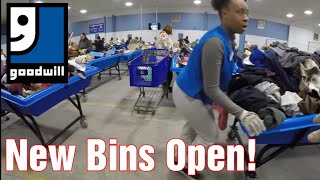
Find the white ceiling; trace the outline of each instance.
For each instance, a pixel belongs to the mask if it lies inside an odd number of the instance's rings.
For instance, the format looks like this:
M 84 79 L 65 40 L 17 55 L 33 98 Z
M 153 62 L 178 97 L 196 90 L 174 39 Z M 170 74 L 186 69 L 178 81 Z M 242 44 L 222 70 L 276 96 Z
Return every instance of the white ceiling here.
M 156 11 L 161 12 L 202 12 L 215 13 L 212 9 L 210 3 L 211 0 L 202 0 L 202 4 L 197 6 L 193 4 L 193 0 L 41 0 L 47 2 L 56 3 L 60 2 L 69 3 L 71 9 L 69 12 L 69 21 L 71 22 L 106 16 L 126 14 L 136 14 L 141 12 L 140 5 L 141 5 L 143 13 Z M 316 32 L 320 32 L 320 27 L 317 25 L 320 24 L 320 0 L 249 0 L 249 5 L 251 13 L 251 17 L 266 20 L 270 20 L 283 23 L 295 25 L 316 31 Z M 1 0 L 1 22 L 5 24 L 6 18 L 6 3 L 30 2 L 28 0 Z M 303 11 L 311 9 L 314 13 L 310 16 L 305 15 Z M 128 1 L 133 2 L 133 7 L 128 7 L 123 5 Z M 287 12 L 296 15 L 290 19 L 286 17 Z M 81 9 L 85 9 L 89 12 L 84 15 L 79 12 Z

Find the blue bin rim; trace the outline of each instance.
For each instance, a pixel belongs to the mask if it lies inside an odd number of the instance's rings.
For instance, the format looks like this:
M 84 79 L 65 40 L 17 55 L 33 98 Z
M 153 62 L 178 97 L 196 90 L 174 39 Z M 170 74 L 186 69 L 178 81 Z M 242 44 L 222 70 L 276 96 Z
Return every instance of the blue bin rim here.
M 119 58 L 124 55 L 120 54 L 114 54 L 116 55 L 107 56 L 91 60 L 91 61 L 86 64 L 86 66 L 93 66 L 91 65 L 102 61 L 104 61 L 109 59 L 118 58 Z
M 154 66 L 152 67 L 158 66 L 158 64 L 162 62 L 164 60 L 169 57 L 169 55 L 163 56 L 158 56 L 163 58 L 157 63 L 152 63 L 146 64 L 148 63 L 144 64 L 140 63 L 141 62 L 136 62 L 138 58 L 142 57 L 142 55 L 140 55 L 137 57 L 129 63 L 129 66 L 133 65 L 134 66 Z
M 2 89 L 1 90 L 1 98 L 2 98 L 14 104 L 18 104 L 20 106 L 25 106 L 27 107 L 39 100 L 39 97 L 46 97 L 54 92 L 58 91 L 62 89 L 67 85 L 72 84 L 80 80 L 82 80 L 79 76 L 75 75 L 77 76 L 73 76 L 68 79 L 68 83 L 65 84 L 61 83 L 56 84 L 52 85 L 45 89 L 35 93 L 26 97 L 24 97 L 20 95 L 13 95 L 7 91 Z M 90 66 L 88 66 L 86 72 L 86 76 L 87 78 L 97 73 L 95 72 L 98 71 L 98 68 Z
M 263 132 L 258 136 L 262 135 L 266 135 L 276 133 L 289 131 L 294 130 L 311 127 L 319 127 L 320 129 L 320 124 L 315 124 L 314 125 L 313 120 L 318 114 L 312 114 L 308 115 L 304 115 L 300 116 L 292 117 L 285 119 L 277 128 L 271 129 Z M 250 137 L 255 138 L 251 136 L 250 136 L 246 129 L 244 127 L 240 121 L 240 124 L 242 129 L 248 137 Z
M 177 68 L 176 66 L 178 59 L 178 55 L 174 55 L 173 60 L 172 58 L 171 68 L 170 68 L 172 72 L 179 72 L 184 68 Z

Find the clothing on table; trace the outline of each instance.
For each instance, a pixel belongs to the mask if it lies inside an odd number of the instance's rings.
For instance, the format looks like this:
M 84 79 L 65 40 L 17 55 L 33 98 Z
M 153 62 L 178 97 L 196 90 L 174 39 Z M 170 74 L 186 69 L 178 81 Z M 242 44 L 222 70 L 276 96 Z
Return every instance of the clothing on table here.
M 279 76 L 280 81 L 276 81 L 283 84 L 283 87 L 278 86 L 284 91 L 300 92 L 299 91 L 299 82 L 296 78 L 292 77 L 291 78 L 283 68 L 279 61 L 279 56 L 270 48 L 265 51 L 264 52 L 265 55 L 267 60 L 268 60 L 268 69 L 269 69 L 274 72 L 276 72 L 277 76 Z
M 296 48 L 291 48 L 287 46 L 282 43 L 278 43 L 276 47 L 270 48 L 280 56 L 279 61 L 283 68 L 295 68 L 299 63 L 303 62 L 307 59 L 310 58 L 310 54 L 306 52 L 300 51 Z
M 275 84 L 271 82 L 264 81 L 264 82 L 258 84 L 254 87 L 261 91 L 265 93 L 268 97 L 277 102 L 280 102 L 281 100 L 280 88 Z
M 285 111 L 286 115 L 291 117 L 292 116 L 303 115 L 303 113 L 301 112 L 298 104 L 303 100 L 297 93 L 286 91 L 284 95 L 281 96 L 281 108 Z
M 302 51 L 298 51 L 297 49 L 292 48 L 291 51 L 287 51 L 283 54 L 282 58 L 279 61 L 284 68 L 295 68 L 300 63 L 302 63 L 307 59 L 311 58 L 310 54 L 307 53 Z
M 264 54 L 259 49 L 255 49 L 251 54 L 249 58 L 251 63 L 252 63 L 257 67 L 267 67 L 268 65 L 268 61 L 266 59 Z
M 275 108 L 271 107 L 266 107 L 268 108 L 264 108 L 258 111 L 257 114 L 260 118 L 262 120 L 263 120 L 265 127 L 266 125 L 267 130 L 269 130 L 277 127 L 286 119 L 286 115 L 281 111 Z
M 86 38 L 87 39 L 83 39 L 83 41 L 81 38 L 78 44 L 78 48 L 81 49 L 86 49 L 87 51 L 91 51 L 92 49 L 92 44 L 90 40 Z
M 256 113 L 261 109 L 268 107 L 273 107 L 277 109 L 281 110 L 281 108 L 280 103 L 277 102 L 273 100 L 266 95 L 264 93 L 252 86 L 246 86 L 236 91 L 230 95 L 230 99 L 234 101 L 237 104 L 248 111 L 251 111 Z
M 4 75 L 5 73 L 6 75 L 7 70 L 7 66 L 5 60 L 1 60 L 1 77 L 0 77 L 1 79 Z
M 307 59 L 305 62 L 301 63 L 300 64 L 300 69 L 301 79 L 299 87 L 301 91 L 306 91 L 310 92 L 315 91 L 320 97 L 320 70 L 319 66 L 315 61 L 311 59 Z
M 299 95 L 303 100 L 299 103 L 299 107 L 302 113 L 307 114 L 309 114 L 320 113 L 320 99 L 318 98 L 313 98 L 313 97 L 309 95 L 307 91 L 302 91 L 298 93 L 300 94 Z
M 316 51 L 313 55 L 312 53 L 312 57 L 320 66 L 320 50 L 318 51 Z
M 262 82 L 266 81 L 270 82 L 274 82 L 273 78 L 275 74 L 272 72 L 264 68 L 247 68 L 241 73 L 234 76 L 233 77 L 230 83 L 229 87 L 228 94 L 230 94 L 235 91 L 249 85 L 254 86 Z

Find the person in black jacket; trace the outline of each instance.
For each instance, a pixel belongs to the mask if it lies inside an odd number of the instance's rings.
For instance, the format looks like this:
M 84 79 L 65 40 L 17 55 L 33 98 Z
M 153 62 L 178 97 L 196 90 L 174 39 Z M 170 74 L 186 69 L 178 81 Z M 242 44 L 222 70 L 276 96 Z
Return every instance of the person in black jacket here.
M 80 38 L 79 44 L 78 45 L 79 49 L 84 50 L 84 49 L 88 52 L 92 50 L 92 45 L 91 41 L 87 38 L 85 33 L 81 33 Z
M 96 48 L 95 52 L 96 51 L 99 52 L 103 51 L 104 47 L 103 39 L 102 41 L 100 38 L 100 36 L 97 36 L 97 38 L 93 44 Z

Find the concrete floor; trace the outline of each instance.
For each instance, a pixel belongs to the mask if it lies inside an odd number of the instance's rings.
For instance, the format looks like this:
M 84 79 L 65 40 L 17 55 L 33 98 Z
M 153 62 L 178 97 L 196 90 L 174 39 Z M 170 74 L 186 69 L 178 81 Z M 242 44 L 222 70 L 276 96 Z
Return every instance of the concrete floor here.
M 4 140 L 7 138 L 28 138 L 29 147 L 35 144 L 39 144 L 38 140 L 26 126 L 23 121 L 19 120 L 15 115 L 10 114 L 10 121 L 1 121 L 1 177 L 5 179 L 15 179 L 19 180 L 28 179 L 37 180 L 41 179 L 46 180 L 101 180 L 105 179 L 120 180 L 134 179 L 173 180 L 182 180 L 186 178 L 178 173 L 170 172 L 166 166 L 166 142 L 172 138 L 178 137 L 184 123 L 184 118 L 175 109 L 171 97 L 164 99 L 155 115 L 138 114 L 132 110 L 134 104 L 139 92 L 137 88 L 129 87 L 129 78 L 124 73 L 120 82 L 117 78 L 111 78 L 107 76 L 102 76 L 102 80 L 98 81 L 96 77 L 93 77 L 93 81 L 88 89 L 88 101 L 82 104 L 83 109 L 88 125 L 88 129 L 82 129 L 78 123 L 69 130 L 69 131 L 56 141 L 57 144 L 77 144 L 75 160 L 72 172 L 52 172 L 49 162 L 47 169 L 43 172 L 37 173 L 29 171 L 27 172 L 5 172 L 4 167 Z M 118 144 L 134 144 L 137 146 L 144 144 L 152 144 L 156 151 L 154 157 L 156 164 L 156 168 L 151 172 L 147 173 L 139 171 L 135 172 L 111 172 L 106 171 L 88 173 L 86 170 L 86 142 L 87 138 L 100 138 L 106 140 L 110 138 L 118 138 Z M 289 150 L 256 170 L 260 180 L 318 180 L 320 176 L 320 146 L 308 146 Z M 73 107 L 69 101 L 65 101 L 51 109 L 41 116 L 36 118 L 44 137 L 47 140 L 54 135 L 68 123 L 78 115 L 77 110 Z M 231 180 L 238 180 L 245 179 L 242 173 L 228 173 L 225 171 L 217 173 L 206 170 L 202 173 L 205 179 L 212 180 L 218 179 Z M 235 143 L 237 142 L 227 142 L 226 137 L 227 131 L 220 131 L 219 144 Z M 247 136 L 240 134 L 244 138 Z

